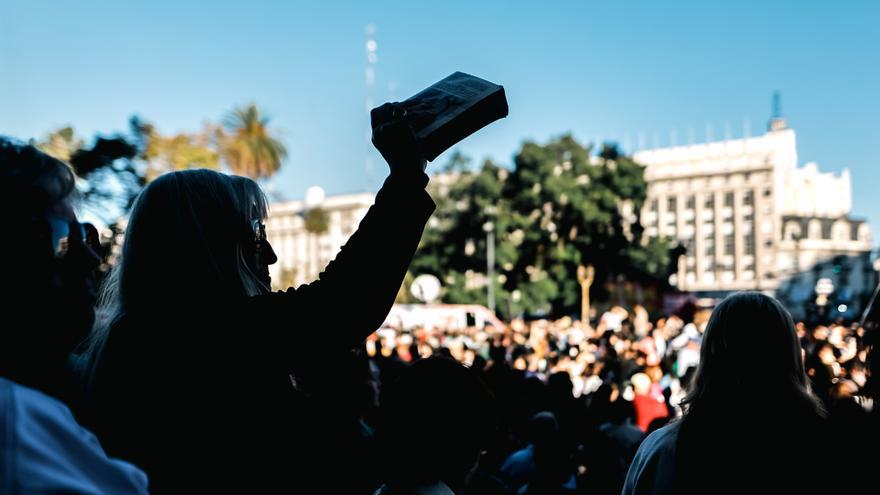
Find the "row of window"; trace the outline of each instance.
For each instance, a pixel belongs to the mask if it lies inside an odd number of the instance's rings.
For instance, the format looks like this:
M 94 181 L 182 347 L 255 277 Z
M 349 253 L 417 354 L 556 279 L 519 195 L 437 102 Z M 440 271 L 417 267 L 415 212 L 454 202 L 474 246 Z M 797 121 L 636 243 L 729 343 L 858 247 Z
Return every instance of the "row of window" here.
M 754 190 L 745 190 L 742 196 L 742 206 L 754 206 Z M 674 196 L 666 197 L 666 212 L 677 212 L 678 198 Z M 723 199 L 723 207 L 733 207 L 735 195 L 732 191 L 724 192 Z M 685 200 L 685 209 L 693 210 L 696 206 L 696 199 L 695 195 L 688 195 Z M 710 194 L 704 201 L 703 208 L 710 209 L 715 209 L 715 194 Z M 649 211 L 656 212 L 659 210 L 659 199 L 650 200 Z M 769 197 L 772 194 L 770 189 L 766 189 L 764 192 L 765 197 Z

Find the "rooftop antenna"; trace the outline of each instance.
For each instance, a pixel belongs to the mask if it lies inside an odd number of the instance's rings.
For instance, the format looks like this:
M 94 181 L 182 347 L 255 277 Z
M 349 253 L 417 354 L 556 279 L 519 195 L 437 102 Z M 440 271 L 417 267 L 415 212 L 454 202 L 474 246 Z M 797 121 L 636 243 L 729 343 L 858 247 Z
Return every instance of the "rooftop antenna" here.
M 787 124 L 784 117 L 782 116 L 781 99 L 781 94 L 778 90 L 773 93 L 771 120 L 768 125 L 768 131 L 778 131 L 787 129 Z
M 365 78 L 366 95 L 365 100 L 365 109 L 368 117 L 367 121 L 369 122 L 369 113 L 375 105 L 374 97 L 375 81 L 375 67 L 377 60 L 377 43 L 375 39 L 376 27 L 374 23 L 370 23 L 365 26 L 366 42 L 365 47 L 366 55 Z M 365 167 L 366 165 L 366 179 L 369 184 L 368 187 L 373 187 L 374 171 L 374 161 L 373 163 L 374 152 L 371 143 L 371 129 L 368 125 L 366 133 L 366 140 L 367 146 Z
M 781 95 L 778 90 L 773 92 L 772 115 L 772 119 L 777 119 L 782 118 L 781 101 Z

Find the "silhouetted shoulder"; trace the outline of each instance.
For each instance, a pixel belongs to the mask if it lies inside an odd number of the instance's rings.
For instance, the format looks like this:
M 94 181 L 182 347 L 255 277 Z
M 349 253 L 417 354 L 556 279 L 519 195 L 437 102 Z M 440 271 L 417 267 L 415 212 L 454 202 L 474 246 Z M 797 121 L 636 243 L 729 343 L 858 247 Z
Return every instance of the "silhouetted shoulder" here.
M 655 495 L 671 493 L 675 464 L 675 452 L 680 423 L 678 421 L 661 428 L 650 434 L 643 442 L 639 448 L 626 476 L 622 495 L 635 495 L 648 494 Z
M 77 423 L 67 406 L 42 392 L 0 378 L 0 432 L 0 450 L 6 454 L 0 464 L 0 493 L 117 493 L 122 494 L 147 493 L 147 477 L 138 468 L 120 460 L 107 457 L 94 435 Z

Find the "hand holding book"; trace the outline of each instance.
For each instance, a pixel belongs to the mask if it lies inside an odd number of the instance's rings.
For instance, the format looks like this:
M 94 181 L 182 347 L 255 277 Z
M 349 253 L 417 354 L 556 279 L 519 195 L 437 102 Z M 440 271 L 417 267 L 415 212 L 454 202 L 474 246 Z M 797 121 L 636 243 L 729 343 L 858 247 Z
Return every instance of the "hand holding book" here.
M 392 168 L 392 174 L 397 170 L 424 170 L 427 161 L 432 161 L 440 154 L 466 137 L 492 122 L 508 115 L 508 107 L 503 87 L 464 73 L 456 72 L 403 102 L 382 105 L 371 112 L 374 144 Z
M 427 161 L 420 154 L 413 130 L 407 118 L 409 112 L 399 103 L 387 103 L 371 111 L 372 141 L 374 145 L 389 165 L 392 175 L 412 175 L 424 173 Z

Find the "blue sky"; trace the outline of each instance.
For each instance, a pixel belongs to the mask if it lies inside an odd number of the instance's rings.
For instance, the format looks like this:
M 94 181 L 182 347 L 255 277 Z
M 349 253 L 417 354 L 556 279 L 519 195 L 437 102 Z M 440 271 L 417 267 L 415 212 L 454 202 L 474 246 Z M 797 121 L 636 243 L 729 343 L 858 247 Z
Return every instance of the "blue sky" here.
M 197 131 L 205 120 L 217 120 L 234 105 L 255 102 L 267 111 L 291 152 L 283 171 L 269 186 L 289 197 L 299 197 L 310 185 L 321 185 L 333 193 L 375 189 L 381 180 L 385 167 L 367 145 L 365 25 L 375 23 L 378 54 L 375 100 L 403 99 L 455 70 L 467 71 L 505 85 L 511 109 L 510 117 L 465 140 L 459 149 L 479 161 L 486 157 L 508 164 L 523 139 L 545 140 L 569 131 L 582 141 L 614 140 L 635 145 L 641 133 L 646 144 L 668 144 L 673 130 L 682 145 L 692 131 L 698 141 L 705 141 L 708 124 L 715 138 L 742 135 L 746 120 L 753 135 L 763 131 L 770 113 L 772 92 L 780 89 L 784 114 L 798 134 L 800 162 L 816 161 L 824 171 L 852 169 L 855 215 L 868 218 L 880 239 L 880 127 L 877 123 L 880 115 L 880 1 L 755 1 L 479 2 L 452 1 L 436 2 L 100 1 L 0 0 L 0 133 L 23 138 L 38 137 L 59 126 L 71 124 L 84 136 L 124 130 L 130 115 L 137 114 L 157 124 L 162 132 Z M 375 170 L 367 171 L 367 157 L 372 156 Z

